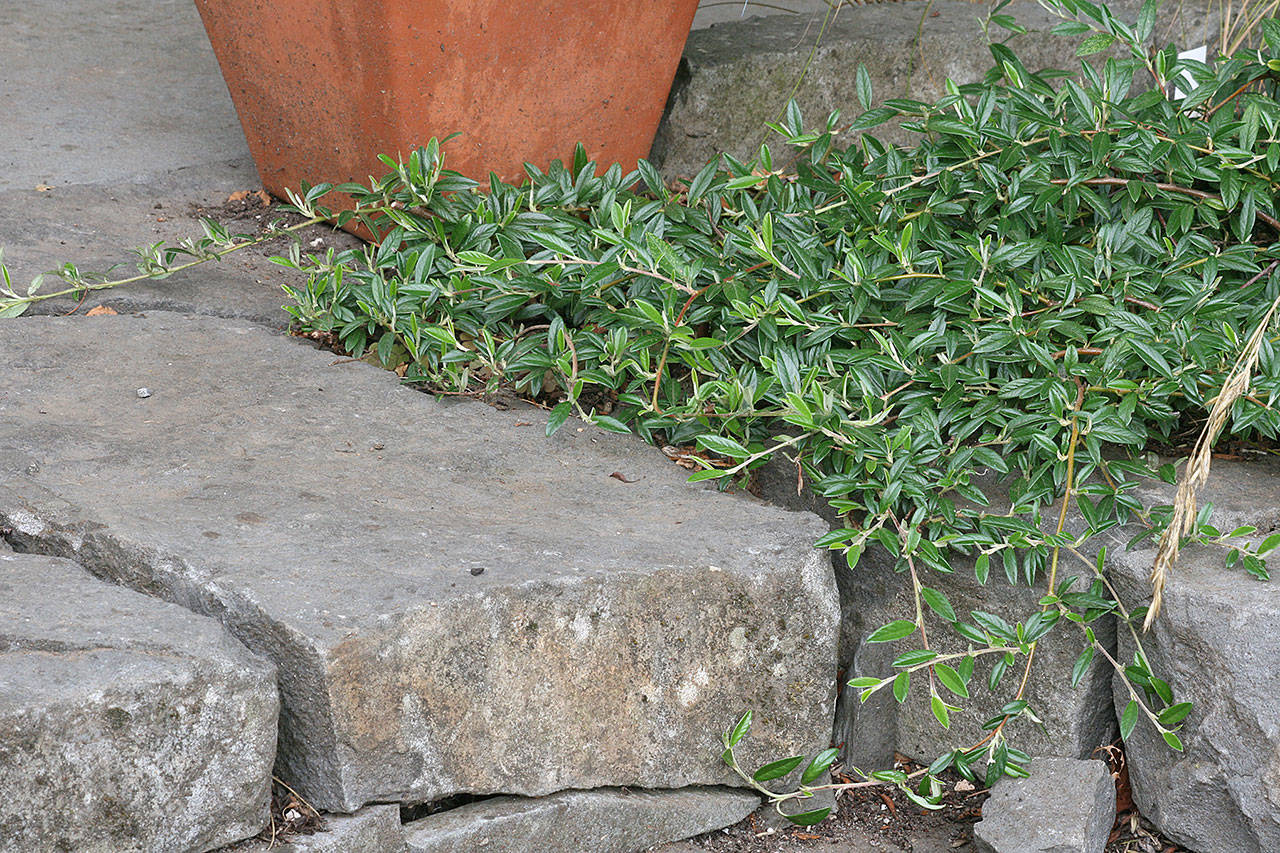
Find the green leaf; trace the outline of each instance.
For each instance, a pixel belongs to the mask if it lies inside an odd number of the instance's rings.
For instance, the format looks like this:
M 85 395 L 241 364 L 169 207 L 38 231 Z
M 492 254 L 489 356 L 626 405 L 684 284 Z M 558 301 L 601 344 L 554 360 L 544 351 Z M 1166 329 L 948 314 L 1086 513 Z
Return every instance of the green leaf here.
M 1280 52 L 1280 22 L 1273 18 L 1267 18 L 1261 21 L 1261 29 L 1267 45 L 1272 52 Z
M 801 774 L 800 785 L 808 785 L 826 774 L 839 755 L 839 748 L 830 748 L 819 753 L 809 764 Z
M 1122 740 L 1128 740 L 1136 724 L 1139 712 L 1139 706 L 1136 701 L 1131 700 L 1126 707 L 1121 717 L 1120 724 L 1120 733 Z
M 782 815 L 791 823 L 798 826 L 811 826 L 823 821 L 831 812 L 830 806 L 798 813 L 793 815 Z
M 726 742 L 726 746 L 731 747 L 736 746 L 748 732 L 752 723 L 753 717 L 753 712 L 748 709 L 742 716 L 729 733 Z
M 814 548 L 842 547 L 849 541 L 859 535 L 860 531 L 850 528 L 842 528 L 833 531 L 819 538 L 814 544 Z
M 863 64 L 859 63 L 856 70 L 855 79 L 855 92 L 861 107 L 864 111 L 871 109 L 872 103 L 872 85 L 869 73 Z
M 1041 611 L 1034 614 L 1025 622 L 1023 634 L 1023 641 L 1029 643 L 1035 642 L 1049 633 L 1060 617 L 1060 611 L 1055 609 Z
M 946 595 L 931 587 L 921 587 L 921 596 L 930 609 L 949 622 L 956 621 L 956 614 Z
M 996 14 L 989 17 L 991 23 L 1015 34 L 1023 34 L 1027 32 L 1026 28 L 1016 22 L 1016 19 L 1012 15 Z
M 988 676 L 988 687 L 993 693 L 997 688 L 1009 665 L 1009 657 L 1000 657 L 993 666 Z
M 956 670 L 944 663 L 939 663 L 934 665 L 933 669 L 940 682 L 953 693 L 964 698 L 969 698 L 967 686 Z
M 1116 41 L 1116 37 L 1107 33 L 1095 33 L 1083 41 L 1077 49 L 1076 54 L 1079 57 L 1086 57 L 1107 50 Z
M 849 129 L 852 132 L 858 132 L 875 127 L 888 121 L 897 116 L 897 111 L 884 107 L 869 110 L 853 122 Z
M 724 744 L 727 747 L 735 747 L 751 728 L 751 711 L 749 710 L 739 718 L 734 726 L 724 734 Z
M 1078 685 L 1088 670 L 1092 662 L 1095 652 L 1095 648 L 1091 645 L 1084 648 L 1074 663 L 1071 676 L 1071 684 L 1073 688 Z
M 486 267 L 495 262 L 495 258 L 482 252 L 467 250 L 457 252 L 457 258 L 461 263 L 475 266 Z
M 984 553 L 978 556 L 975 562 L 975 577 L 980 585 L 985 585 L 988 579 L 990 558 L 988 554 Z
M 997 615 L 981 611 L 971 611 L 971 616 L 978 625 L 988 632 L 995 636 L 1010 642 L 1016 642 L 1018 638 L 1015 629 L 1006 621 Z
M 1181 722 L 1189 713 L 1192 709 L 1192 703 L 1184 702 L 1168 706 L 1156 716 L 1160 723 L 1165 726 L 1173 726 Z
M 909 667 L 918 665 L 932 660 L 939 656 L 937 652 L 930 650 L 913 650 L 900 655 L 891 663 L 895 667 Z
M 639 173 L 649 190 L 654 195 L 662 198 L 666 197 L 666 188 L 661 176 L 655 168 L 646 160 L 639 160 L 636 165 Z
M 904 671 L 899 673 L 894 679 L 892 687 L 893 694 L 896 700 L 899 704 L 904 703 L 908 695 L 910 683 L 910 671 Z
M 546 429 L 547 438 L 551 436 L 565 423 L 572 413 L 572 406 L 571 402 L 566 400 L 556 405 L 549 414 Z
M 626 434 L 631 432 L 630 428 L 620 421 L 610 416 L 604 415 L 591 415 L 591 422 L 597 426 L 610 432 Z
M 689 186 L 688 195 L 688 205 L 696 206 L 713 182 L 719 170 L 718 157 L 705 165 L 699 172 Z
M 1145 362 L 1162 376 L 1166 378 L 1172 378 L 1172 371 L 1168 363 L 1162 355 L 1149 344 L 1141 340 L 1133 339 L 1129 343 Z
M 762 766 L 754 773 L 752 778 L 758 782 L 764 782 L 774 780 L 785 776 L 794 771 L 805 758 L 801 755 L 791 757 L 770 762 Z
M 704 449 L 728 457 L 736 459 L 743 459 L 750 455 L 750 451 L 734 440 L 722 436 L 706 434 L 697 437 L 697 444 Z
M 1181 741 L 1175 733 L 1171 731 L 1166 731 L 1161 733 L 1164 740 L 1168 746 L 1176 751 L 1181 752 L 1183 751 L 1183 745 Z
M 1051 32 L 1058 35 L 1069 36 L 1079 36 L 1091 32 L 1091 28 L 1085 23 L 1078 21 L 1065 21 L 1054 26 Z
M 950 726 L 949 713 L 946 705 L 936 693 L 931 696 L 931 709 L 933 714 L 937 720 L 944 729 L 949 729 Z
M 1145 42 L 1150 38 L 1154 28 L 1159 0 L 1145 0 L 1140 10 L 1136 24 L 1135 33 L 1140 41 Z
M 1273 550 L 1280 545 L 1280 532 L 1267 536 L 1258 547 L 1257 556 L 1263 556 Z
M 961 636 L 973 642 L 985 645 L 988 641 L 988 637 L 983 631 L 978 628 L 958 620 L 957 622 L 952 623 L 952 628 Z
M 914 632 L 917 626 L 914 622 L 907 620 L 894 620 L 871 633 L 867 638 L 867 642 L 873 643 L 890 642 L 905 638 Z

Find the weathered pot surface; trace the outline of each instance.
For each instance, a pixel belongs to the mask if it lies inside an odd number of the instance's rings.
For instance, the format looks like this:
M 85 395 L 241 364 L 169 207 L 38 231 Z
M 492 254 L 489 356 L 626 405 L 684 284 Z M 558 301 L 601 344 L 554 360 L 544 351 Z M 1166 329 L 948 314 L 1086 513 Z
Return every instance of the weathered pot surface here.
M 461 134 L 444 148 L 447 166 L 483 181 L 491 170 L 504 179 L 520 179 L 526 160 L 544 169 L 554 158 L 568 162 L 578 141 L 602 167 L 617 161 L 628 169 L 648 153 L 696 6 L 696 0 L 653 3 L 541 0 L 516 4 L 477 0 L 196 0 L 265 188 L 278 196 L 302 183 L 361 181 L 386 172 L 376 155 L 403 156 L 432 137 Z

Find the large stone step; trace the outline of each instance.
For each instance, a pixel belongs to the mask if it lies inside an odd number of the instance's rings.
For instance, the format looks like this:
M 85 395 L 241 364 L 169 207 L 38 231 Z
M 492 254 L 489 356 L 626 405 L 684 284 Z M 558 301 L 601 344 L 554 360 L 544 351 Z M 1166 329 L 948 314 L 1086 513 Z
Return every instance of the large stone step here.
M 277 663 L 282 701 L 278 772 L 313 805 L 344 812 L 374 801 L 418 802 L 461 792 L 533 795 L 600 786 L 666 788 L 739 782 L 719 761 L 718 734 L 749 707 L 757 724 L 742 749 L 747 763 L 820 748 L 830 739 L 839 604 L 828 557 L 811 544 L 826 528 L 818 519 L 689 485 L 683 472 L 638 440 L 570 424 L 548 441 L 538 411 L 497 411 L 476 402 L 443 403 L 399 384 L 395 376 L 241 322 L 154 313 L 147 317 L 29 318 L 0 325 L 0 520 L 20 548 L 75 557 L 94 572 L 218 618 L 246 645 Z
M 110 853 L 165 851 L 198 853 L 254 834 L 266 824 L 271 770 L 275 749 L 278 702 L 273 666 L 245 650 L 214 621 L 172 605 L 96 579 L 69 560 L 0 551 L 0 851 Z
M 752 812 L 760 802 L 757 796 L 749 792 L 710 788 L 661 791 L 635 791 L 623 789 L 603 789 L 588 791 L 567 791 L 537 799 L 498 797 L 423 818 L 405 825 L 406 853 L 453 853 L 472 850 L 487 853 L 580 853 L 635 853 L 669 841 L 682 839 L 738 822 Z
M 1136 634 L 1155 673 L 1172 687 L 1175 701 L 1193 703 L 1178 735 L 1185 747 L 1181 753 L 1171 750 L 1142 715 L 1125 744 L 1134 799 L 1141 813 L 1173 841 L 1202 853 L 1263 853 L 1280 850 L 1280 627 L 1280 587 L 1276 583 L 1278 551 L 1267 555 L 1273 581 L 1261 582 L 1239 567 L 1224 566 L 1225 548 L 1185 544 L 1164 588 L 1162 609 L 1148 632 Z M 1280 466 L 1270 456 L 1263 461 L 1244 463 L 1214 458 L 1211 477 L 1198 496 L 1199 506 L 1213 504 L 1212 523 L 1224 532 L 1246 524 L 1258 528 L 1257 539 L 1280 531 Z M 1110 546 L 1112 582 L 1132 607 L 1148 603 L 1155 544 L 1151 539 L 1130 551 L 1118 535 Z M 1171 502 L 1174 490 L 1159 483 L 1137 490 L 1138 497 L 1148 503 Z M 1120 661 L 1133 660 L 1136 635 L 1123 627 L 1118 633 Z M 1114 681 L 1115 714 L 1122 715 L 1130 700 L 1129 687 L 1117 676 Z

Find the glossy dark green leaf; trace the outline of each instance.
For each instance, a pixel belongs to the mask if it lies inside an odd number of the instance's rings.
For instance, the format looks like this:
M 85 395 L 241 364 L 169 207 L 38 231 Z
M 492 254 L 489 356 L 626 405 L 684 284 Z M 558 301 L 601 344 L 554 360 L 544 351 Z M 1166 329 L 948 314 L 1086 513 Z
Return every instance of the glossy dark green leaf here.
M 555 433 L 567 420 L 572 415 L 572 404 L 568 401 L 563 401 L 555 406 L 549 414 L 546 429 L 546 435 L 549 437 Z
M 1159 713 L 1157 717 L 1162 726 L 1174 726 L 1181 722 L 1192 710 L 1192 703 L 1184 702 L 1168 706 Z
M 803 827 L 812 826 L 822 821 L 832 812 L 830 806 L 798 813 L 793 815 L 783 815 L 787 820 L 794 825 Z
M 915 631 L 917 626 L 914 622 L 907 620 L 895 620 L 874 631 L 868 636 L 866 641 L 870 643 L 892 642 L 907 637 Z
M 922 587 L 920 591 L 923 599 L 930 609 L 949 622 L 956 620 L 956 614 L 949 600 L 945 594 L 935 589 L 928 587 Z
M 949 729 L 950 725 L 950 721 L 949 712 L 947 706 L 936 693 L 931 696 L 930 708 L 937 721 L 944 729 Z
M 956 670 L 944 663 L 934 664 L 933 670 L 940 683 L 949 690 L 957 695 L 965 698 L 969 696 L 967 686 Z
M 937 652 L 930 650 L 914 650 L 900 654 L 892 662 L 893 667 L 909 667 L 918 665 L 932 660 L 939 656 Z
M 699 435 L 696 443 L 701 447 L 721 455 L 736 459 L 743 459 L 750 455 L 749 451 L 739 443 L 729 438 L 716 435 Z
M 895 676 L 892 686 L 893 695 L 899 704 L 903 703 L 907 698 L 910 686 L 910 672 L 906 671 L 902 671 Z
M 1093 646 L 1088 646 L 1082 650 L 1074 662 L 1071 675 L 1071 683 L 1072 687 L 1076 687 L 1080 682 L 1088 670 L 1092 662 L 1095 651 Z
M 1123 740 L 1128 740 L 1137 722 L 1139 713 L 1139 704 L 1134 700 L 1130 700 L 1121 716 L 1120 723 L 1120 735 Z
M 797 768 L 804 761 L 804 756 L 799 755 L 770 762 L 762 766 L 751 777 L 758 782 L 770 781 L 787 775 Z
M 800 785 L 809 785 L 827 773 L 839 755 L 839 749 L 834 747 L 823 751 L 816 755 L 803 771 L 800 781 Z

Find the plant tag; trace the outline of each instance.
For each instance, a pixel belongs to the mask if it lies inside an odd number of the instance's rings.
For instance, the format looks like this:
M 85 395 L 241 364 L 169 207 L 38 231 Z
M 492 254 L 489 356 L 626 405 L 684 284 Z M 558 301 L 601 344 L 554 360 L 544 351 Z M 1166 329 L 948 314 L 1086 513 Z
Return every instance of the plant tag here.
M 1178 52 L 1178 59 L 1190 59 L 1202 62 L 1207 62 L 1207 45 L 1203 45 L 1187 50 Z M 1195 82 L 1189 73 L 1184 71 L 1180 78 L 1189 89 L 1195 89 Z M 1173 97 L 1174 100 L 1182 100 L 1188 95 L 1175 85 Z

